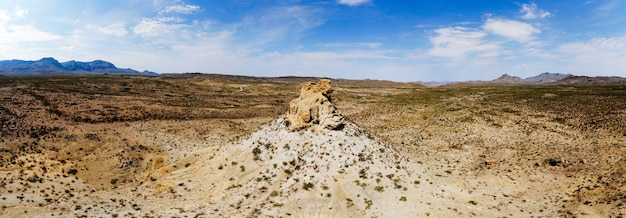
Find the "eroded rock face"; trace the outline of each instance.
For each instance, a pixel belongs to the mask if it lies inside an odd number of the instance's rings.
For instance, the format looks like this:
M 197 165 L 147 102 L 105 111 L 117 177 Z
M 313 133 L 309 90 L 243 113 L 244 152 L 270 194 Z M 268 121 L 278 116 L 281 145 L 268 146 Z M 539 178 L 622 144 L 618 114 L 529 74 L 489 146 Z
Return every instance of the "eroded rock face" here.
M 315 83 L 314 82 L 302 84 L 301 89 L 300 96 L 290 102 L 289 112 L 286 119 L 289 121 L 288 128 L 290 131 L 294 131 L 310 127 L 314 125 L 333 130 L 340 129 L 344 123 L 344 119 L 333 104 L 331 98 L 332 89 L 331 86 L 331 81 L 327 79 L 321 79 L 319 82 Z

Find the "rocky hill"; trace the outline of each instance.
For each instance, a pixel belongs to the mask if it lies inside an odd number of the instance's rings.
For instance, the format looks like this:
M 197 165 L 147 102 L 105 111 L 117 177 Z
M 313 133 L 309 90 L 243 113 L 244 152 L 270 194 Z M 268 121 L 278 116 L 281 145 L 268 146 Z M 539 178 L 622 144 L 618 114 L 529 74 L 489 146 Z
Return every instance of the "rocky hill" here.
M 157 75 L 156 73 L 147 71 L 140 72 L 132 69 L 117 68 L 114 64 L 106 61 L 98 60 L 87 62 L 70 61 L 61 63 L 53 58 L 43 58 L 36 61 L 14 60 L 8 60 L 0 61 L 0 74 L 13 76 L 34 75 L 55 75 L 78 74 L 112 74 L 135 75 Z

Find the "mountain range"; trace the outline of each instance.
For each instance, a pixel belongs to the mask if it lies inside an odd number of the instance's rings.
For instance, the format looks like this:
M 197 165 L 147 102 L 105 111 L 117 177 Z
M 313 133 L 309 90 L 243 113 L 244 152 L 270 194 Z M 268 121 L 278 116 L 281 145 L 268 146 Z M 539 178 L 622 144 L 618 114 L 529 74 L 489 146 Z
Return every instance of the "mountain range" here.
M 36 61 L 16 60 L 0 60 L 0 77 L 5 76 L 22 76 L 45 75 L 96 74 L 136 75 L 156 76 L 158 75 L 171 76 L 189 75 L 187 74 L 159 74 L 146 70 L 142 72 L 127 68 L 118 68 L 112 63 L 102 60 L 96 60 L 89 62 L 72 61 L 60 62 L 50 56 Z M 505 74 L 496 79 L 489 81 L 444 82 L 414 82 L 409 84 L 418 84 L 430 87 L 451 84 L 463 83 L 476 84 L 514 84 L 523 85 L 546 84 L 602 84 L 626 82 L 626 78 L 620 77 L 597 76 L 599 77 L 579 76 L 570 74 L 566 74 L 545 72 L 532 77 L 522 78 Z M 276 78 L 254 77 L 249 77 L 255 80 L 257 79 L 284 80 L 304 80 L 311 79 L 314 77 L 280 77 Z M 248 78 L 244 76 L 225 75 L 221 76 Z M 377 81 L 381 83 L 386 81 Z M 213 75 L 220 76 L 214 73 Z
M 494 80 L 490 82 L 501 83 L 525 84 L 542 84 L 551 83 L 570 77 L 575 76 L 571 74 L 567 74 L 553 73 L 546 72 L 540 74 L 536 76 L 530 77 L 523 79 L 519 77 L 506 74 L 504 74 L 498 78 Z
M 89 62 L 69 61 L 60 63 L 54 58 L 47 57 L 36 61 L 14 60 L 6 60 L 0 61 L 0 75 L 20 76 L 29 75 L 56 75 L 79 74 L 106 74 L 139 75 L 158 75 L 157 73 L 148 71 L 141 72 L 128 68 L 118 68 L 113 64 L 109 62 L 101 60 L 97 60 Z
M 626 78 L 618 77 L 612 76 L 614 77 L 602 76 L 595 77 L 583 76 L 578 76 L 570 74 L 565 74 L 544 72 L 536 76 L 530 77 L 523 79 L 519 77 L 505 74 L 494 80 L 486 82 L 489 83 L 493 83 L 516 84 L 590 84 L 607 83 L 611 83 L 626 82 Z

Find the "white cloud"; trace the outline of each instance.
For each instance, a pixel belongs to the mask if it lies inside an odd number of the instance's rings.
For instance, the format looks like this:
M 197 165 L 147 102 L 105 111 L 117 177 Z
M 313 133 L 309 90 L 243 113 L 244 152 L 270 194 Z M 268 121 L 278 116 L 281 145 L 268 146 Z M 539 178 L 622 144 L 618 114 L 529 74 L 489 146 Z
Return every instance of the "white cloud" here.
M 133 29 L 134 33 L 143 37 L 154 37 L 159 36 L 166 37 L 171 36 L 181 29 L 188 26 L 184 24 L 174 23 L 170 23 L 177 20 L 173 18 L 143 18 Z
M 4 23 L 12 20 L 24 18 L 28 12 L 28 10 L 24 9 L 23 9 L 20 7 L 16 7 L 15 10 L 12 11 L 0 10 L 0 23 Z
M 494 18 L 488 18 L 484 24 L 483 24 L 482 28 L 492 33 L 499 35 L 521 42 L 528 42 L 534 39 L 534 34 L 537 34 L 541 32 L 540 30 L 527 23 L 513 20 Z
M 172 5 L 174 6 L 169 6 L 164 9 L 163 12 L 166 13 L 173 13 L 190 14 L 194 13 L 200 10 L 200 7 L 196 5 Z
M 4 23 L 9 21 L 10 19 L 11 21 L 11 17 L 9 13 L 9 12 L 2 10 L 0 10 L 0 23 Z
M 20 8 L 22 7 L 17 7 L 14 12 L 15 17 L 19 19 L 20 18 L 26 17 L 25 16 L 27 13 L 28 15 L 28 10 L 24 9 Z
M 12 20 L 20 19 L 24 17 L 28 12 L 27 10 L 17 7 L 15 11 L 11 12 L 0 10 L 0 43 L 32 42 L 45 41 L 60 39 L 63 38 L 55 34 L 42 31 L 38 29 L 32 24 L 22 24 L 20 25 L 12 24 Z
M 587 75 L 591 76 L 598 75 L 609 75 L 624 74 L 623 69 L 626 69 L 626 62 L 623 61 L 626 59 L 626 35 L 619 37 L 598 37 L 589 40 L 569 43 L 559 46 L 556 50 L 560 57 L 560 67 L 569 73 Z
M 286 43 L 286 40 L 297 40 L 308 30 L 312 29 L 321 25 L 326 21 L 323 15 L 323 10 L 315 7 L 303 6 L 290 6 L 286 7 L 280 7 L 270 8 L 248 16 L 239 23 L 235 25 L 238 32 L 238 36 L 246 41 L 247 46 L 253 46 L 258 47 L 274 42 Z
M 3 43 L 28 42 L 48 41 L 53 40 L 61 39 L 62 37 L 54 34 L 41 31 L 31 25 L 6 25 L 0 24 L 0 42 Z
M 126 25 L 124 22 L 117 22 L 106 26 L 104 26 L 97 28 L 97 30 L 104 34 L 108 35 L 119 36 L 125 36 L 128 32 Z
M 536 4 L 535 3 L 532 3 L 528 4 L 522 4 L 522 8 L 520 9 L 520 13 L 523 13 L 522 18 L 525 19 L 537 19 L 541 18 L 542 19 L 551 16 L 551 13 L 538 8 Z
M 558 47 L 558 51 L 566 54 L 582 56 L 586 57 L 609 56 L 614 56 L 616 55 L 621 56 L 626 55 L 626 35 L 621 37 L 604 38 L 602 37 L 594 38 L 588 41 L 584 42 L 575 42 L 562 45 Z
M 372 1 L 370 0 L 338 0 L 338 3 L 344 5 L 353 6 L 357 6 L 361 5 L 368 4 Z
M 462 27 L 449 27 L 447 28 L 442 28 L 435 30 L 436 36 L 432 37 L 429 39 L 433 46 L 433 48 L 427 51 L 429 56 L 438 57 L 443 57 L 457 59 L 463 59 L 472 54 L 476 54 L 480 56 L 493 56 L 500 53 L 500 46 L 496 43 L 488 43 L 483 40 L 487 35 L 487 33 L 474 29 Z

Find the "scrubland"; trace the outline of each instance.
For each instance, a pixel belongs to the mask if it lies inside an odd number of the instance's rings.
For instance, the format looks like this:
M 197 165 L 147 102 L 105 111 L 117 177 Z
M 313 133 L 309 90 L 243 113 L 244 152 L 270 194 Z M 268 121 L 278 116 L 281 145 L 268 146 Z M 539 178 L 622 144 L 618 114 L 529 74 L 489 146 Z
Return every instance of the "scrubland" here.
M 419 217 L 475 216 L 480 217 L 595 217 L 622 216 L 626 210 L 626 84 L 588 85 L 549 85 L 521 86 L 459 84 L 429 88 L 414 84 L 373 81 L 333 80 L 333 102 L 355 129 L 353 135 L 311 130 L 301 132 L 304 141 L 295 134 L 281 133 L 275 141 L 262 141 L 275 133 L 267 129 L 287 111 L 289 101 L 298 96 L 298 84 L 314 78 L 258 78 L 191 74 L 187 75 L 151 77 L 118 76 L 10 77 L 0 79 L 0 215 L 14 217 L 59 216 L 145 217 L 288 216 L 322 216 L 383 217 L 406 212 Z M 323 155 L 335 152 L 352 165 L 322 165 L 341 159 L 326 157 L 300 149 L 321 149 Z M 357 141 L 365 157 L 346 149 L 334 151 L 332 146 L 344 146 Z M 280 159 L 300 155 L 310 161 Z M 325 208 L 330 214 L 313 211 L 309 207 Z M 319 142 L 317 135 L 322 135 L 330 141 Z M 312 179 L 311 175 L 335 180 Z M 315 170 L 315 166 L 325 166 L 327 170 Z M 270 181 L 281 186 L 265 184 Z M 260 150 L 252 150 L 261 144 Z

